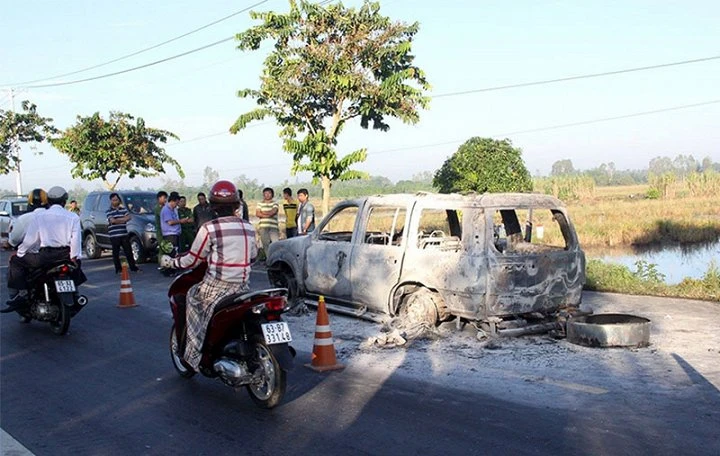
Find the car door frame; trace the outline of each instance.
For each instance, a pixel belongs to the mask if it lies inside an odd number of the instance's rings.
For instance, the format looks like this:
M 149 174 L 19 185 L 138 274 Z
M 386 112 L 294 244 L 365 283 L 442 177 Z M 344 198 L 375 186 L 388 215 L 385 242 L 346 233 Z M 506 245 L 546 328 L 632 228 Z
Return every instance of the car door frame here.
M 352 301 L 357 304 L 365 306 L 369 309 L 378 312 L 386 312 L 390 297 L 400 278 L 406 249 L 408 227 L 415 200 L 394 201 L 386 199 L 377 200 L 368 199 L 359 218 L 361 222 L 358 227 L 350 262 L 351 279 L 353 286 Z M 398 210 L 404 210 L 404 223 L 399 245 L 393 245 L 398 213 L 395 214 L 392 229 L 393 233 L 388 233 L 388 243 L 381 245 L 367 242 L 369 224 L 372 211 L 377 208 L 390 208 Z
M 362 210 L 362 203 L 356 200 L 351 200 L 338 204 L 322 220 L 311 234 L 312 240 L 305 252 L 305 261 L 303 275 L 304 288 L 309 295 L 320 295 L 339 302 L 351 302 L 352 290 L 352 285 L 350 273 L 350 259 L 357 234 L 357 227 L 361 218 Z M 322 231 L 338 213 L 352 207 L 358 208 L 352 231 L 350 242 L 328 239 L 323 237 Z

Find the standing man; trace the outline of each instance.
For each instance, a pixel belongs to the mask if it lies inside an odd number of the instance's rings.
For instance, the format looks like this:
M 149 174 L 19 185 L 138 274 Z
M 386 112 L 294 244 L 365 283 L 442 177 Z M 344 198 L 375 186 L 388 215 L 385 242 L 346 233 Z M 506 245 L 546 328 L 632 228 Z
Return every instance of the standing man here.
M 156 194 L 157 203 L 154 209 L 155 219 L 155 232 L 157 244 L 158 248 L 163 240 L 161 220 L 161 212 L 163 208 L 166 203 L 168 195 L 165 191 L 161 190 Z M 160 257 L 161 253 L 158 251 L 158 262 Z
M 77 200 L 73 200 L 70 202 L 70 206 L 68 210 L 73 213 L 74 213 L 79 216 L 80 214 L 80 209 L 77 204 Z
M 263 189 L 263 200 L 259 202 L 256 211 L 256 216 L 260 219 L 258 223 L 258 229 L 265 256 L 271 243 L 277 241 L 279 237 L 278 210 L 278 203 L 273 200 L 274 192 L 272 188 L 267 187 Z
M 296 201 L 292 197 L 292 191 L 289 187 L 283 188 L 283 208 L 286 219 L 286 238 L 291 238 L 297 235 L 297 210 L 298 206 Z
M 315 210 L 313 205 L 309 201 L 308 189 L 302 188 L 296 193 L 301 206 L 298 207 L 298 235 L 310 234 L 315 228 Z
M 128 264 L 131 271 L 138 273 L 139 269 L 136 265 L 134 256 L 130 245 L 128 232 L 126 226 L 131 217 L 126 208 L 122 205 L 118 193 L 111 193 L 109 196 L 111 207 L 106 211 L 108 222 L 108 233 L 112 247 L 112 254 L 116 274 L 121 272 L 121 264 L 119 256 L 120 252 L 120 247 L 122 246 Z
M 158 244 L 163 240 L 162 234 L 161 223 L 161 212 L 167 201 L 168 196 L 167 192 L 161 190 L 156 194 L 157 203 L 154 209 L 155 219 L 156 233 L 156 237 Z
M 173 246 L 176 253 L 179 244 L 179 240 L 181 232 L 181 225 L 182 221 L 179 217 L 176 209 L 179 201 L 179 196 L 173 192 L 169 197 L 166 204 L 163 206 L 160 217 L 161 219 L 161 227 L 163 240 L 168 240 Z
M 257 255 L 254 226 L 235 215 L 240 200 L 235 187 L 231 182 L 222 180 L 215 183 L 210 192 L 210 202 L 218 217 L 200 227 L 189 252 L 175 259 L 163 256 L 161 262 L 162 266 L 177 268 L 192 268 L 202 262 L 207 262 L 207 269 L 202 282 L 191 287 L 187 294 L 186 319 L 186 340 L 184 353 L 178 353 L 192 369 L 197 370 L 202 356 L 201 351 L 210 319 L 218 302 L 229 295 L 247 291 L 252 262 Z
M 187 207 L 186 196 L 180 196 L 177 209 L 178 215 L 181 220 L 181 231 L 179 243 L 179 253 L 183 253 L 187 251 L 195 236 L 193 215 L 191 209 Z
M 198 203 L 193 209 L 193 218 L 195 226 L 196 233 L 202 225 L 207 222 L 215 218 L 215 214 L 210 204 L 208 204 L 206 196 L 203 192 L 197 194 Z

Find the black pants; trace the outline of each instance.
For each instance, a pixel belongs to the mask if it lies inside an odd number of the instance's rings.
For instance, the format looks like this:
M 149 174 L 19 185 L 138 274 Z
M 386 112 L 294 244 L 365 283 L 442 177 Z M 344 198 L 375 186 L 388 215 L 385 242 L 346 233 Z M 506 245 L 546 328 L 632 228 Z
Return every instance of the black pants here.
M 11 257 L 8 267 L 8 288 L 21 289 L 27 289 L 29 285 L 26 280 L 30 271 L 55 262 L 63 260 L 70 260 L 70 250 L 68 246 L 67 248 L 43 248 L 37 253 L 27 253 L 21 257 L 14 255 Z M 86 279 L 79 268 L 79 272 L 77 277 L 73 277 L 77 284 L 84 282 Z
M 110 238 L 112 249 L 112 255 L 116 273 L 121 272 L 121 264 L 119 255 L 120 253 L 120 247 L 122 247 L 129 266 L 130 270 L 134 271 L 138 271 L 131 248 L 128 235 L 111 237 Z
M 286 238 L 289 238 L 296 237 L 298 233 L 298 231 L 297 227 L 289 228 L 286 227 L 285 229 L 286 233 Z

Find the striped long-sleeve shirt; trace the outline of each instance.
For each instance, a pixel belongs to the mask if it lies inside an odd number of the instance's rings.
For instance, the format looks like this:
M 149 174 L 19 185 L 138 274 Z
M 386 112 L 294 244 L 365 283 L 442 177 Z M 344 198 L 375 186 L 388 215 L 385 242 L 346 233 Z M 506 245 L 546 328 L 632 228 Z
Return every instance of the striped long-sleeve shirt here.
M 174 259 L 174 266 L 178 268 L 193 268 L 203 261 L 207 261 L 208 265 L 207 274 L 215 279 L 227 282 L 243 283 L 248 282 L 251 269 L 251 262 L 257 255 L 257 247 L 255 229 L 251 224 L 235 216 L 229 216 L 216 219 L 202 225 L 199 230 L 189 251 L 183 255 Z

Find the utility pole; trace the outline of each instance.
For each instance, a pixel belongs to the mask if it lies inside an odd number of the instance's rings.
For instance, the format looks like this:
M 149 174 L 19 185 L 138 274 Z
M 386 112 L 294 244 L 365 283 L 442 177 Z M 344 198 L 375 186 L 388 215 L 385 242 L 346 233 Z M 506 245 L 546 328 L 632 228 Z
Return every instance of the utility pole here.
M 20 163 L 20 144 L 16 136 L 13 141 L 12 153 L 14 154 L 16 166 L 16 193 L 18 196 L 23 194 L 22 187 L 22 183 Z M 14 100 L 15 90 L 14 88 L 10 88 L 11 113 L 15 114 L 15 109 Z

